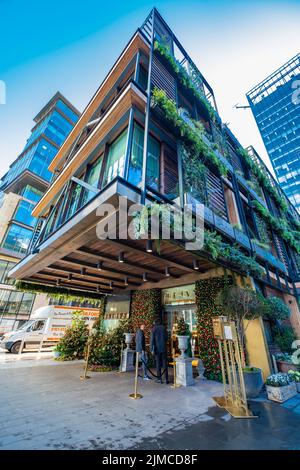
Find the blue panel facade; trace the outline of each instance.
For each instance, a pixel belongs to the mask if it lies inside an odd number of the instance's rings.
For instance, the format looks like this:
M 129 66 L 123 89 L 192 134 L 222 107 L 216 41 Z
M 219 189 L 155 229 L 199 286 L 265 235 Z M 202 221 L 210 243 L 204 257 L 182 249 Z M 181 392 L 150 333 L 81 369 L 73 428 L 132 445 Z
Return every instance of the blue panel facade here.
M 269 156 L 279 183 L 284 191 L 296 208 L 300 211 L 300 91 L 300 54 L 299 54 L 246 94 Z

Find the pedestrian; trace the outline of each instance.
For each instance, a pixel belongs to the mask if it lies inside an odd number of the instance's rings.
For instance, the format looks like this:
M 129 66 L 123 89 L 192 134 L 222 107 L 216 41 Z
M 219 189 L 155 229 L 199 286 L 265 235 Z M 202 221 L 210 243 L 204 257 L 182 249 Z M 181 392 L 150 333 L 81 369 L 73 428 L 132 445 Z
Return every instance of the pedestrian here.
M 156 359 L 157 377 L 156 382 L 163 383 L 162 376 L 162 369 L 165 370 L 166 384 L 169 384 L 168 375 L 167 348 L 167 344 L 168 336 L 167 332 L 164 326 L 162 325 L 160 320 L 156 320 L 153 328 L 151 334 L 150 348 L 152 353 L 154 354 Z
M 136 332 L 135 338 L 136 346 L 136 353 L 140 353 L 140 357 L 142 361 L 143 369 L 143 379 L 146 380 L 151 380 L 151 378 L 147 373 L 147 359 L 146 346 L 144 330 L 145 328 L 145 324 L 141 324 Z

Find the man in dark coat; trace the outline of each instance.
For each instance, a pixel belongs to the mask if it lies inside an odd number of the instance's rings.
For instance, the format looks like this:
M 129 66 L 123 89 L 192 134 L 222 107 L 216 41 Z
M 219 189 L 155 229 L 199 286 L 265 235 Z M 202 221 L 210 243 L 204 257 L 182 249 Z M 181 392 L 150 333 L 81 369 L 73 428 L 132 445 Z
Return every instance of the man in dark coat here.
M 151 338 L 150 345 L 151 351 L 155 356 L 156 360 L 157 376 L 156 382 L 163 383 L 162 378 L 162 369 L 165 370 L 166 381 L 167 385 L 169 383 L 168 378 L 167 350 L 167 345 L 168 335 L 166 330 L 164 326 L 162 325 L 160 320 L 157 320 L 152 330 L 151 334 Z
M 147 362 L 147 358 L 146 347 L 144 330 L 145 326 L 144 324 L 141 324 L 137 331 L 136 332 L 135 338 L 136 348 L 136 352 L 140 353 L 140 357 L 142 361 L 143 369 L 143 379 L 146 380 L 151 380 L 147 373 L 147 366 L 146 368 Z

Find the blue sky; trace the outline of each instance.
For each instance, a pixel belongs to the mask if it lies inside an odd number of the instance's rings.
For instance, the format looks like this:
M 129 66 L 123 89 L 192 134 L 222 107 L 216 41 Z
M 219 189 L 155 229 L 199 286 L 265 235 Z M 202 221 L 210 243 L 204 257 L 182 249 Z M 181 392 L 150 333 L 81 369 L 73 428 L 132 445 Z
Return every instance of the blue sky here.
M 32 118 L 58 89 L 80 110 L 84 108 L 134 31 L 142 22 L 154 5 L 153 1 L 117 1 L 87 0 L 78 2 L 67 0 L 54 0 L 50 2 L 11 0 L 0 0 L 0 79 L 5 81 L 7 89 L 7 104 L 0 106 L 0 174 L 1 176 L 22 149 L 33 125 Z M 250 111 L 236 110 L 232 107 L 236 102 L 245 103 L 245 92 L 298 52 L 300 48 L 300 1 L 232 0 L 165 1 L 161 0 L 154 3 L 214 89 L 221 116 L 228 123 L 243 145 L 253 144 L 265 158 L 265 151 Z

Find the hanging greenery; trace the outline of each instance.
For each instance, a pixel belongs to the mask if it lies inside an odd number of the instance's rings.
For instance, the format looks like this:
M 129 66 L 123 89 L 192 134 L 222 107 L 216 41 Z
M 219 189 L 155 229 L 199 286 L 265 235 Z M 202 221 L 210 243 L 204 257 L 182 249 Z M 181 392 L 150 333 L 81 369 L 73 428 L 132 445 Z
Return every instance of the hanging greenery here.
M 100 294 L 89 292 L 70 290 L 65 288 L 43 285 L 30 282 L 21 281 L 17 281 L 15 285 L 16 289 L 23 292 L 39 293 L 43 293 L 52 298 L 65 303 L 70 302 L 74 302 L 79 303 L 86 302 L 97 307 L 101 304 L 101 301 L 104 296 Z
M 278 192 L 271 184 L 268 178 L 258 165 L 253 161 L 251 157 L 245 149 L 240 148 L 238 151 L 239 155 L 242 157 L 248 168 L 254 175 L 257 179 L 259 183 L 269 194 L 273 199 L 278 206 L 285 212 L 288 208 L 287 203 L 284 198 L 280 196 Z
M 190 126 L 179 114 L 175 102 L 167 97 L 166 92 L 155 87 L 152 93 L 152 105 L 158 105 L 164 112 L 166 117 L 178 130 L 180 134 L 183 146 L 189 157 L 191 166 L 199 164 L 199 158 L 204 162 L 208 161 L 212 165 L 218 170 L 221 175 L 226 176 L 227 174 L 227 166 L 224 164 L 204 141 L 200 132 L 197 131 L 197 128 Z
M 255 200 L 253 200 L 252 205 L 269 226 L 283 239 L 293 248 L 294 248 L 299 255 L 300 251 L 300 245 L 298 240 L 296 240 L 292 232 L 287 225 L 284 219 L 280 218 L 275 218 L 262 204 Z
M 150 334 L 153 323 L 160 316 L 161 304 L 161 289 L 148 289 L 146 290 L 138 290 L 134 291 L 132 295 L 131 306 L 131 314 L 130 319 L 132 327 L 134 332 L 138 329 L 143 322 L 145 325 L 145 330 L 146 342 L 149 342 Z
M 162 43 L 156 40 L 154 43 L 154 49 L 163 57 L 167 60 L 174 73 L 176 74 L 180 82 L 184 87 L 187 90 L 191 91 L 195 98 L 202 104 L 209 114 L 210 118 L 217 122 L 217 114 L 215 110 L 198 87 L 196 87 L 193 81 L 190 77 L 185 68 L 175 58 L 170 52 L 168 47 Z M 193 66 L 193 74 L 195 75 L 196 71 Z
M 219 316 L 224 314 L 222 306 L 216 304 L 216 299 L 218 294 L 227 285 L 232 284 L 232 279 L 227 277 L 226 277 L 195 281 L 195 288 L 196 316 L 197 322 L 197 329 L 199 337 L 199 352 L 205 368 L 205 374 L 208 379 L 222 381 L 218 343 L 214 337 L 212 322 L 212 318 Z

